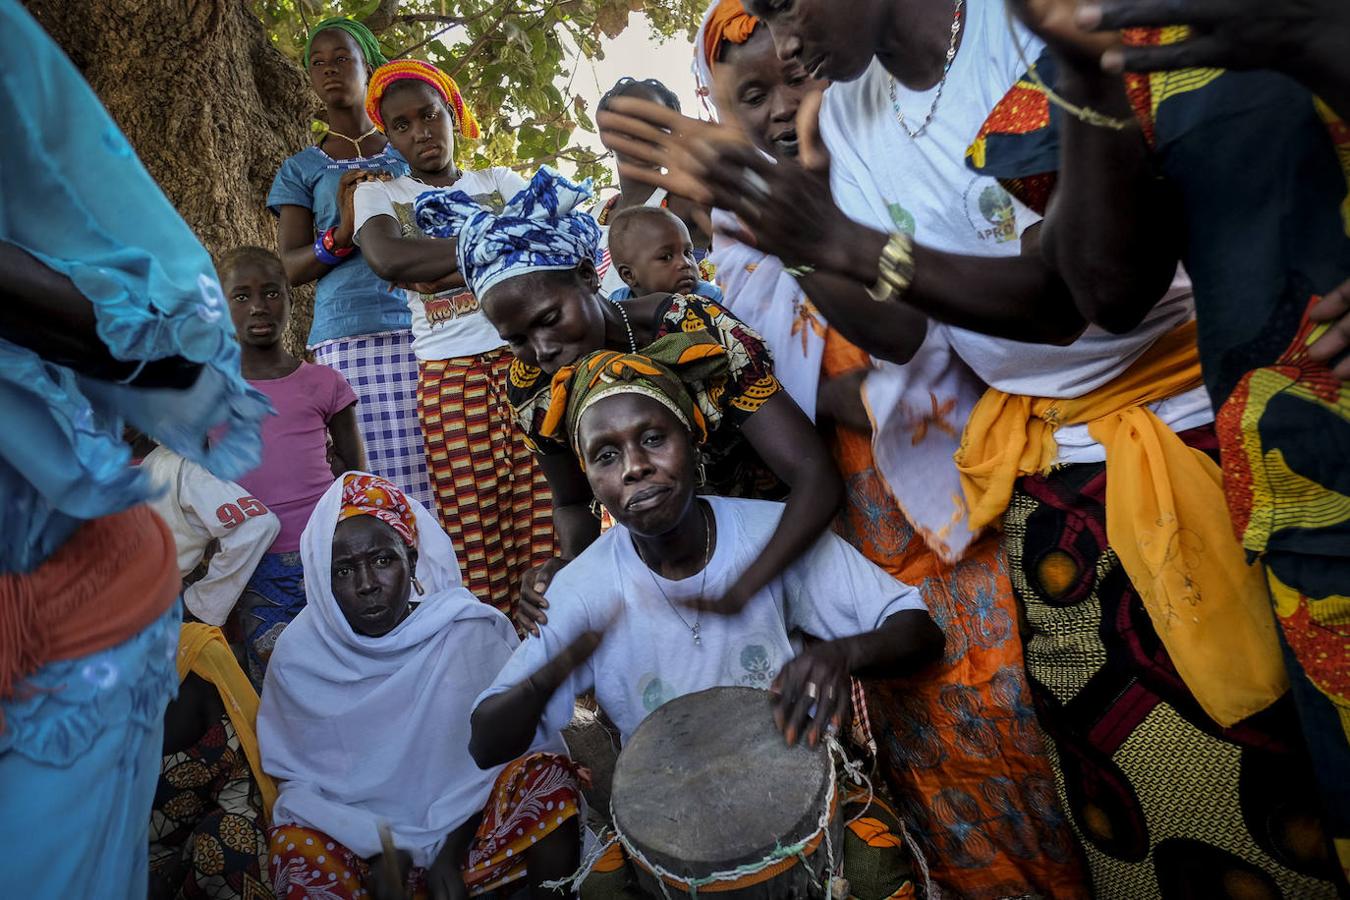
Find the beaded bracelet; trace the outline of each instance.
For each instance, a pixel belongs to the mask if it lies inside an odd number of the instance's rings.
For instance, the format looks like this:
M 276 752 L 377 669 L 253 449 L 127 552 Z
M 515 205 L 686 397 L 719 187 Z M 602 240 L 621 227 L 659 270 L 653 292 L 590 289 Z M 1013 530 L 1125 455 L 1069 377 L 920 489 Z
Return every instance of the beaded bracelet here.
M 867 289 L 872 299 L 878 302 L 899 302 L 907 294 L 914 276 L 915 268 L 913 240 L 905 233 L 893 233 L 882 250 L 878 263 L 879 275 L 875 284 Z

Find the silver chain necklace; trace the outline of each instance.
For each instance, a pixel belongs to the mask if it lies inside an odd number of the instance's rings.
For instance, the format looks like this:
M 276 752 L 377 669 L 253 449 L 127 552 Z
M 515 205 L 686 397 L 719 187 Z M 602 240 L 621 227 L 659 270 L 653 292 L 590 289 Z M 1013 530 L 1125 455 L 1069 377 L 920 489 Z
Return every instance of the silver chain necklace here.
M 924 135 L 935 117 L 957 50 L 957 43 L 962 25 L 962 10 L 964 6 L 964 0 L 956 0 L 954 18 L 952 23 L 949 47 L 946 53 L 943 72 L 937 87 L 937 92 L 925 118 L 917 130 L 912 130 L 909 126 L 903 111 L 900 106 L 897 94 L 897 83 L 893 75 L 889 77 L 889 95 L 893 111 L 898 123 L 911 139 L 916 139 Z
M 627 312 L 619 301 L 606 298 L 619 312 L 623 320 L 629 342 L 631 354 L 637 354 L 638 348 Z
M 699 616 L 695 616 L 695 621 L 691 625 L 679 611 L 678 607 L 672 602 L 662 587 L 653 570 L 638 550 L 639 558 L 647 569 L 653 582 L 670 608 L 691 633 L 695 646 L 701 646 L 701 624 Z M 712 525 L 705 508 L 700 504 L 700 508 L 705 524 L 705 551 L 698 596 L 702 598 L 707 576 L 707 571 L 711 556 L 711 547 Z

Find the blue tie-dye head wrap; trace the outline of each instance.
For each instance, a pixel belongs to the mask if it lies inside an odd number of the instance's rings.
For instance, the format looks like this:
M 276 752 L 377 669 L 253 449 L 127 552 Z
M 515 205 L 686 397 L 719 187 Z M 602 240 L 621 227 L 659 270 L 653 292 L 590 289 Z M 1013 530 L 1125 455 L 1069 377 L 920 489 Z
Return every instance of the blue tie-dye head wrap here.
M 462 191 L 436 190 L 422 193 L 415 202 L 416 224 L 426 233 L 441 238 L 457 237 L 459 266 L 471 291 L 481 298 L 495 285 L 514 277 L 536 271 L 574 269 L 584 260 L 594 260 L 600 236 L 599 226 L 592 217 L 576 208 L 593 196 L 590 179 L 576 185 L 550 167 L 538 170 L 528 186 L 507 202 L 500 214 L 484 208 Z

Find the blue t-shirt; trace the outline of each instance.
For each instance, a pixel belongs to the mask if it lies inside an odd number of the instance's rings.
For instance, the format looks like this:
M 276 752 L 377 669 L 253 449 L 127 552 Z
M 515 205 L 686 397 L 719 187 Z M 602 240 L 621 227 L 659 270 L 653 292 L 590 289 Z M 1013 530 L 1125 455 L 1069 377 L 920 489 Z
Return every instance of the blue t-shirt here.
M 326 341 L 360 335 L 410 329 L 411 318 L 403 291 L 393 288 L 370 269 L 360 254 L 355 253 L 318 280 L 316 288 L 314 316 L 307 343 L 311 347 Z M 337 202 L 337 190 L 342 174 L 351 169 L 384 170 L 396 176 L 406 175 L 410 168 L 390 145 L 374 156 L 345 160 L 334 160 L 316 146 L 311 146 L 285 160 L 277 173 L 267 199 L 269 209 L 279 216 L 281 206 L 292 205 L 311 210 L 319 233 L 337 225 L 340 218 Z

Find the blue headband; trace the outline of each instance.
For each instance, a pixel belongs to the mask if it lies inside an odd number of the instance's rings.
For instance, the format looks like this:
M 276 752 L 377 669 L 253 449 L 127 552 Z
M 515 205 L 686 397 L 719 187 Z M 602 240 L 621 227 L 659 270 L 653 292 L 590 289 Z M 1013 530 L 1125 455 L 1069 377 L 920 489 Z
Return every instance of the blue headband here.
M 507 202 L 500 214 L 483 207 L 462 191 L 436 190 L 422 193 L 415 201 L 415 220 L 424 233 L 443 238 L 457 237 L 459 266 L 471 291 L 480 298 L 498 283 L 534 271 L 575 269 L 583 260 L 594 259 L 600 236 L 600 228 L 592 217 L 576 208 L 593 196 L 590 179 L 577 185 L 546 165 L 536 173 L 528 186 Z

